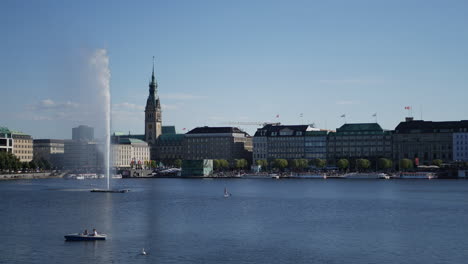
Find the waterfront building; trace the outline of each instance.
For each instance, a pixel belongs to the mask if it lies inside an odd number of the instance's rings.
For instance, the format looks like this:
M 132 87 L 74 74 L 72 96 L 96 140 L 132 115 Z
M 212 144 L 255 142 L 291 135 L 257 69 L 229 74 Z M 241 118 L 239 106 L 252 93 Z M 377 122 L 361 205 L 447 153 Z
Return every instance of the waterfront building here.
M 334 162 L 341 158 L 354 159 L 365 158 L 375 162 L 379 158 L 392 158 L 392 131 L 382 129 L 380 125 L 376 123 L 355 123 L 353 124 L 344 124 L 334 132 L 330 132 L 328 135 L 327 148 L 327 160 Z
M 304 139 L 305 143 L 304 142 L 305 146 L 304 150 L 305 154 L 305 158 L 309 160 L 320 159 L 327 159 L 327 138 L 329 131 L 325 130 L 320 130 L 318 131 L 306 131 Z
M 64 140 L 56 139 L 33 139 L 33 153 L 35 159 L 42 159 L 46 160 L 54 167 L 63 167 L 64 151 Z
M 94 140 L 94 128 L 89 126 L 84 125 L 80 125 L 80 126 L 73 128 L 72 129 L 72 140 L 92 141 Z
M 103 154 L 104 144 L 93 141 L 75 140 L 64 140 L 64 160 L 63 164 L 65 168 L 72 169 L 95 170 L 103 168 L 104 155 Z
M 13 154 L 19 158 L 21 162 L 29 162 L 33 160 L 33 138 L 29 135 L 19 131 L 11 131 L 11 133 L 13 141 Z
M 453 133 L 453 160 L 456 161 L 468 161 L 468 132 L 456 132 L 458 133 Z
M 0 127 L 0 152 L 7 152 L 12 153 L 13 151 L 13 141 L 11 132 L 8 128 L 4 127 Z
M 112 155 L 111 157 L 111 161 L 114 167 L 121 168 L 127 168 L 131 167 L 132 163 L 135 165 L 139 165 L 144 166 L 145 162 L 150 160 L 150 151 L 148 143 L 142 140 L 133 138 L 120 138 L 115 142 L 111 146 Z
M 163 164 L 172 164 L 175 160 L 180 159 L 180 160 L 184 159 L 185 151 L 184 142 L 185 134 L 167 134 L 163 133 L 158 139 L 155 144 L 156 154 L 156 160 L 163 162 Z
M 185 152 L 184 159 L 189 160 L 216 159 L 224 159 L 232 163 L 233 163 L 235 159 L 245 159 L 251 162 L 252 160 L 252 136 L 236 127 L 206 127 L 198 127 L 185 134 L 184 141 Z
M 405 158 L 412 159 L 416 165 L 428 165 L 432 164 L 433 160 L 439 159 L 445 162 L 449 162 L 454 160 L 454 134 L 468 132 L 468 120 L 458 121 L 444 121 L 440 122 L 417 120 L 413 120 L 413 118 L 406 118 L 406 122 L 401 122 L 395 129 L 393 137 L 394 159 L 399 160 Z
M 326 153 L 326 147 L 326 131 L 321 131 L 308 125 L 275 125 L 269 124 L 256 130 L 253 141 L 254 142 L 253 157 L 254 161 L 264 159 L 270 161 L 274 159 L 307 159 L 306 150 L 309 157 L 324 157 L 323 153 Z M 307 148 L 306 145 L 306 137 L 307 139 Z

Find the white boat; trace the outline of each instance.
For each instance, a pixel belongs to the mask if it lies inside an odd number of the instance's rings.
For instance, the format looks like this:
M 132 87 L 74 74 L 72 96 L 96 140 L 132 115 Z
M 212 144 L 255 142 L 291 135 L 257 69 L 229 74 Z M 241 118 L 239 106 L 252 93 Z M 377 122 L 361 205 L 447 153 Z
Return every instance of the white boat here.
M 111 176 L 113 177 L 111 178 L 116 179 L 122 179 L 122 175 L 120 174 L 116 174 Z
M 343 176 L 343 177 L 347 179 L 376 179 L 385 178 L 385 176 L 389 176 L 384 173 L 348 173 Z
M 400 174 L 400 178 L 405 179 L 436 179 L 437 177 L 437 175 L 435 173 L 431 172 L 401 172 Z
M 98 235 L 89 234 L 87 235 L 75 233 L 73 234 L 69 234 L 64 236 L 67 241 L 89 241 L 102 240 L 106 240 L 106 234 L 96 234 Z
M 227 188 L 225 188 L 224 191 L 224 197 L 226 198 L 231 196 L 231 195 L 227 190 Z
M 281 177 L 279 175 L 275 174 L 270 174 L 270 177 L 275 179 L 279 179 Z

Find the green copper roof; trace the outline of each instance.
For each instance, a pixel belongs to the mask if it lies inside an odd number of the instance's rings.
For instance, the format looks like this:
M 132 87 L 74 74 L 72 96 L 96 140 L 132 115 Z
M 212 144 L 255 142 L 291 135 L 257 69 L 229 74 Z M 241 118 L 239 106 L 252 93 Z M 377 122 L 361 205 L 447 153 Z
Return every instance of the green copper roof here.
M 181 141 L 183 140 L 185 135 L 183 134 L 163 134 L 159 136 L 158 140 L 163 141 Z
M 4 134 L 8 134 L 12 132 L 6 127 L 1 127 L 0 125 L 0 133 Z
M 147 143 L 144 141 L 139 139 L 133 138 L 120 138 L 119 140 L 119 144 L 126 144 L 143 143 Z
M 176 134 L 176 131 L 175 126 L 162 126 L 162 134 Z
M 339 128 L 337 129 L 337 133 L 342 132 L 371 132 L 369 131 L 378 132 L 383 132 L 383 130 L 379 124 L 375 123 L 356 123 L 354 124 L 345 124 Z

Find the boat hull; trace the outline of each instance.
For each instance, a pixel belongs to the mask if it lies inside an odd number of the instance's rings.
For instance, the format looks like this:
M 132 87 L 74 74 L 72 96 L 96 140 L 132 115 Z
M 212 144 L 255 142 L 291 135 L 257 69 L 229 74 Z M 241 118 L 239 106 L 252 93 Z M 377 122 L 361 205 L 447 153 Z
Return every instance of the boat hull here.
M 106 235 L 100 235 L 94 236 L 88 235 L 70 234 L 64 236 L 66 241 L 91 241 L 102 240 L 106 240 Z

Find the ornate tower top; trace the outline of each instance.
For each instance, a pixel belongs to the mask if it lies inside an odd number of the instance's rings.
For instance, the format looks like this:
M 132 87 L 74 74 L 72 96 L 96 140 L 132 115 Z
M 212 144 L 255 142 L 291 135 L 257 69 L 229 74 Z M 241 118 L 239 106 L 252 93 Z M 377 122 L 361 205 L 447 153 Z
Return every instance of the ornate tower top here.
M 154 71 L 154 55 L 153 58 L 153 65 L 151 81 L 149 85 L 149 89 L 150 95 L 149 94 L 150 98 L 152 96 L 155 98 L 157 98 L 157 82 L 155 78 Z

